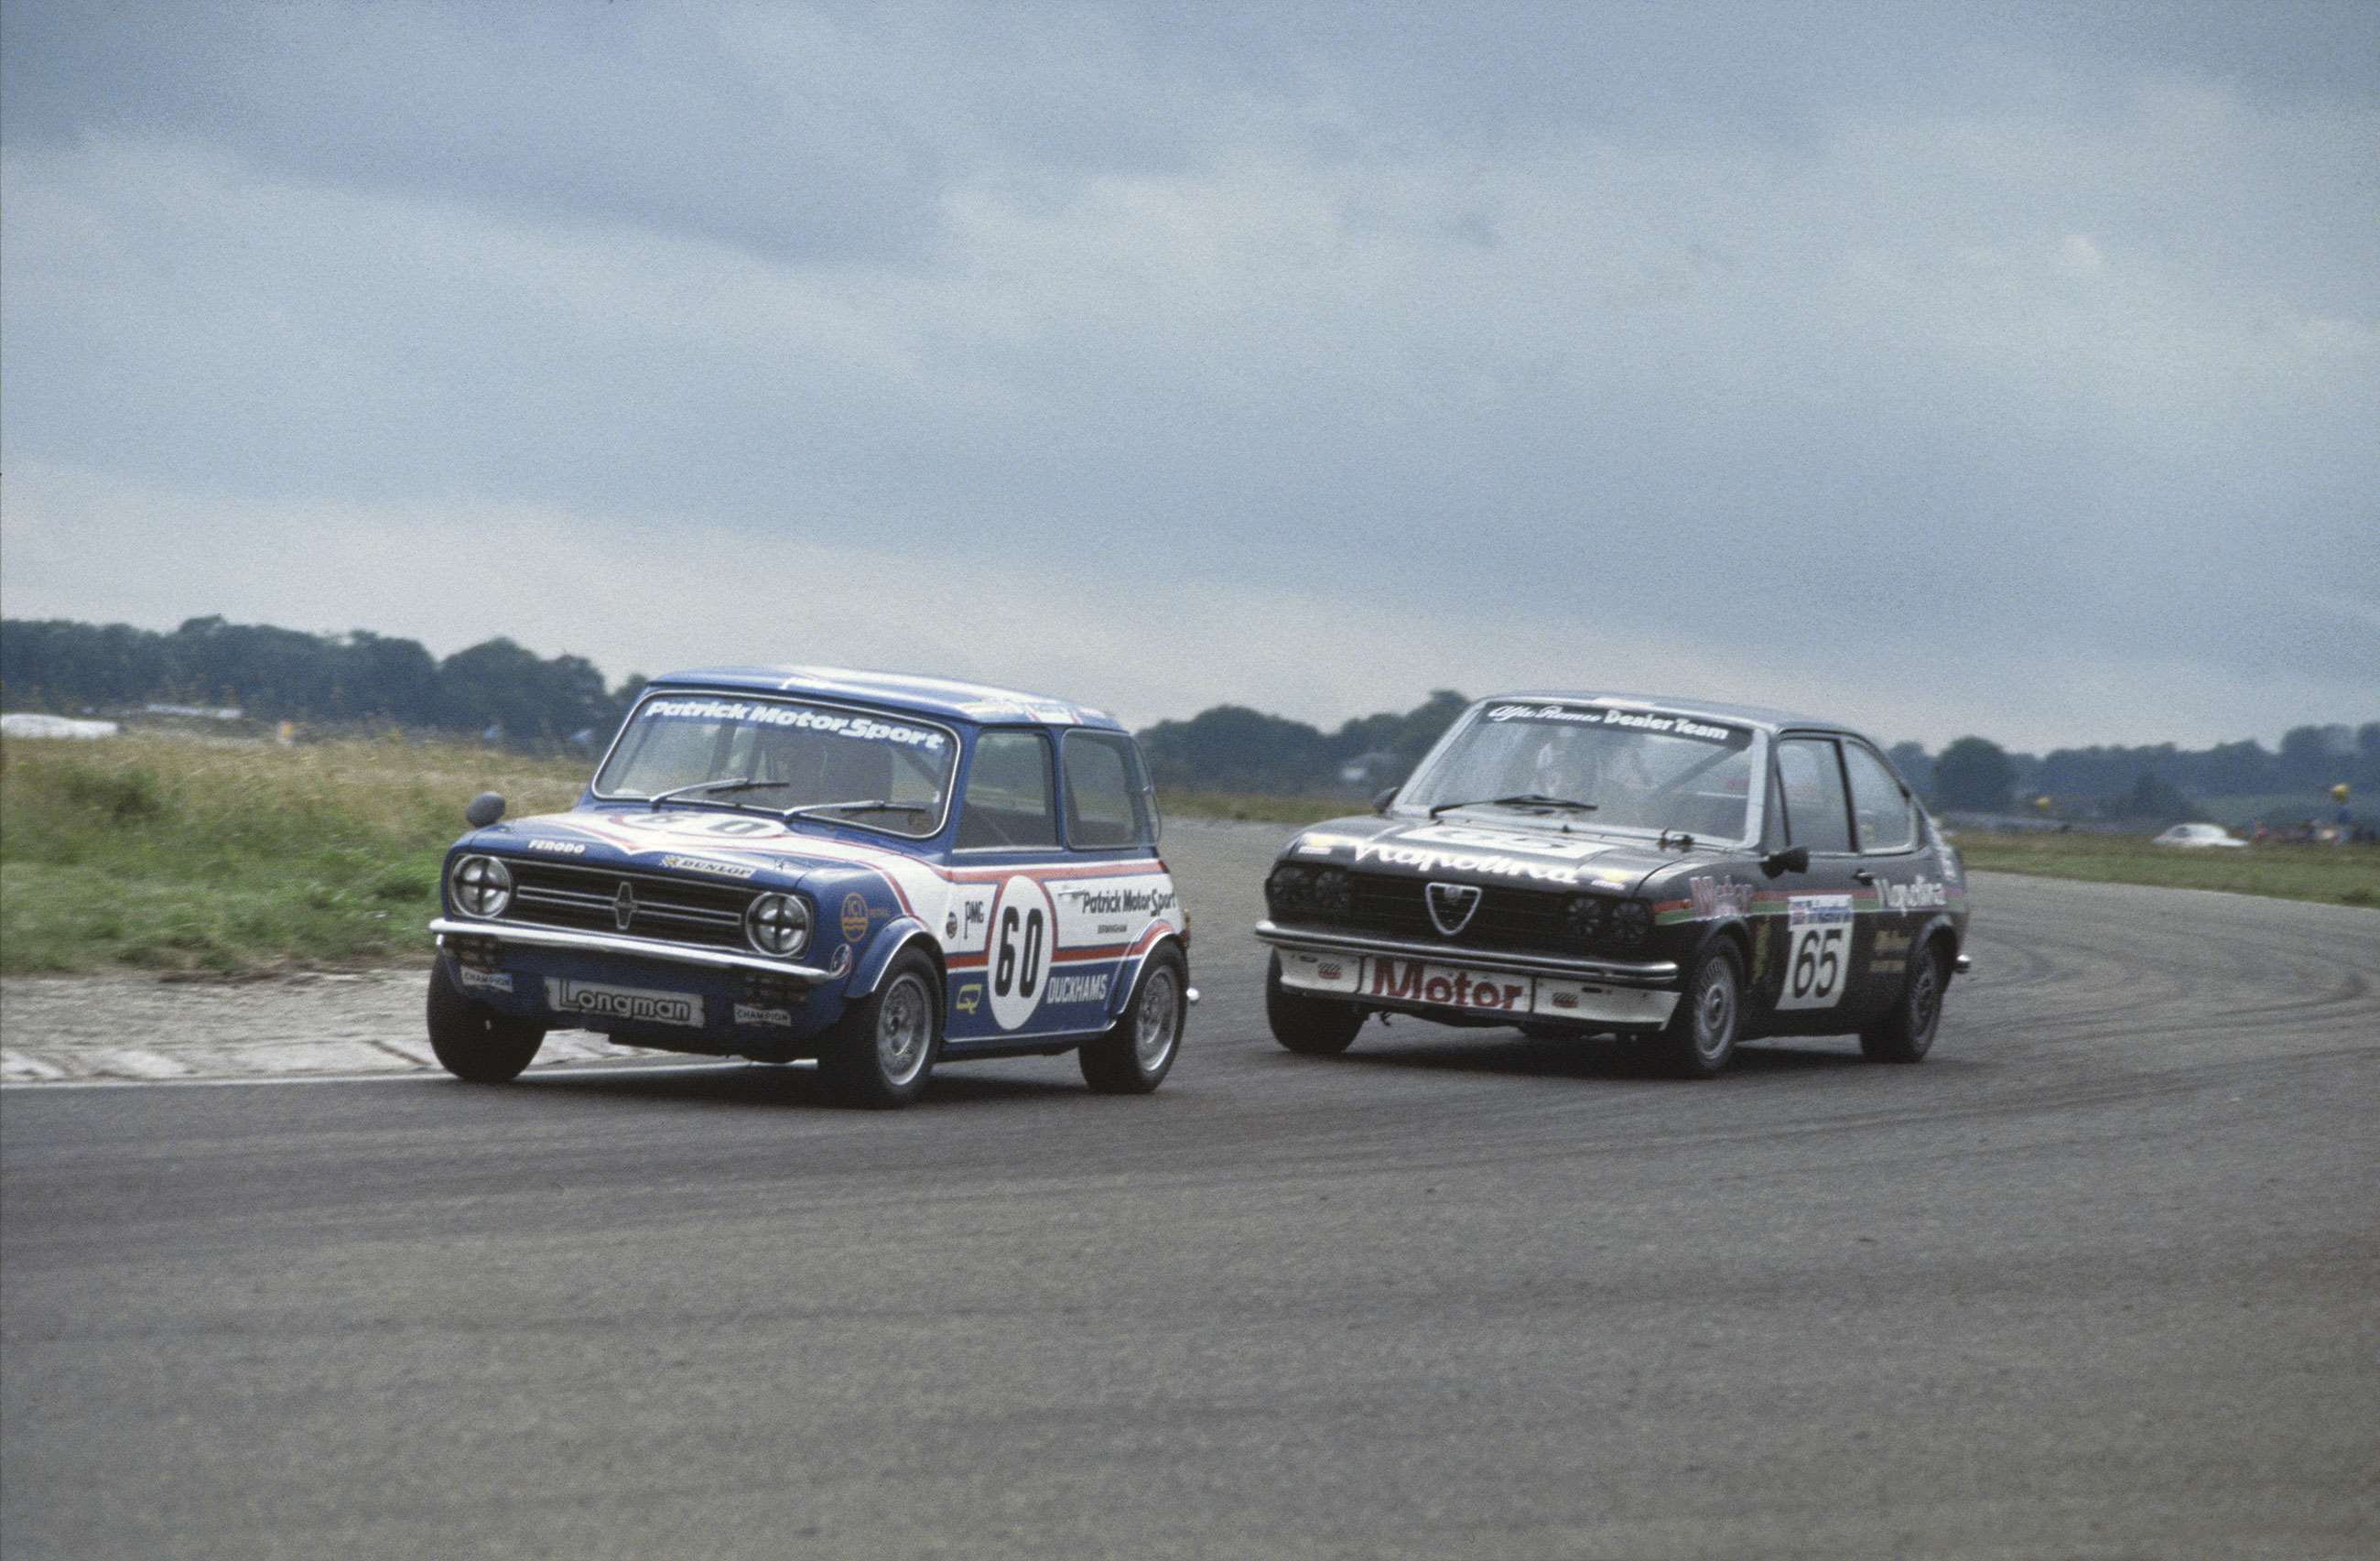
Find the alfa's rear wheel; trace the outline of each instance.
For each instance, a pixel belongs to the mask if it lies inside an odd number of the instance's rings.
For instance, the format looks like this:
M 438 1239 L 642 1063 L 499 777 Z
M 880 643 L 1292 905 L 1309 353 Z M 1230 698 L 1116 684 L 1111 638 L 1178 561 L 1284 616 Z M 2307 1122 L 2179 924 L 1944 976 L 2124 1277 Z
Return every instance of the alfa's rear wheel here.
M 1715 1077 L 1725 1068 L 1734 1051 L 1742 1024 L 1743 985 L 1742 961 L 1731 945 L 1721 943 L 1707 948 L 1694 965 L 1679 1005 L 1654 1046 L 1668 1070 L 1680 1077 L 1701 1079 Z
M 1881 1022 L 1860 1033 L 1862 1052 L 1872 1060 L 1907 1064 L 1922 1061 L 1930 1050 L 1939 1024 L 1943 996 L 1949 981 L 1949 957 L 1937 945 L 1929 945 L 1912 964 L 1900 994 L 1888 1015 Z
M 1163 1081 L 1177 1055 L 1186 1016 L 1186 966 L 1179 951 L 1169 943 L 1150 955 L 1144 964 L 1133 998 L 1117 1023 L 1103 1035 L 1078 1048 L 1078 1065 L 1089 1088 L 1105 1093 L 1148 1093 Z
M 515 1079 L 532 1061 L 543 1040 L 545 1029 L 528 1021 L 506 1016 L 471 999 L 453 982 L 446 958 L 441 957 L 433 963 L 427 1003 L 428 1035 L 434 1054 L 442 1066 L 456 1078 L 475 1083 L 502 1083 Z
M 1269 961 L 1266 993 L 1267 1015 L 1270 1030 L 1281 1046 L 1301 1055 L 1322 1055 L 1342 1054 L 1352 1044 L 1366 1018 L 1364 1011 L 1349 1004 L 1307 996 L 1283 985 L 1281 958 L 1276 953 Z
M 905 1106 L 921 1094 L 941 1049 L 943 1029 L 936 970 L 928 957 L 911 948 L 895 958 L 872 993 L 847 1007 L 820 1056 L 820 1071 L 832 1091 L 849 1104 L 880 1108 Z

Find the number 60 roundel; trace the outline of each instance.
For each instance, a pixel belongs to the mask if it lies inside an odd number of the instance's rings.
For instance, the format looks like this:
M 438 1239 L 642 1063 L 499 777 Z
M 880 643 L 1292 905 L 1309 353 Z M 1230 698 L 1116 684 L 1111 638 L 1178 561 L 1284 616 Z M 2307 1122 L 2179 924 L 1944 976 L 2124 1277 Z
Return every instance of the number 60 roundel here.
M 988 953 L 989 990 L 992 1017 L 1002 1031 L 1014 1031 L 1026 1024 L 1039 1006 L 1052 957 L 1056 929 L 1056 910 L 1048 891 L 1034 878 L 1020 875 L 1009 877 L 999 888 L 990 913 L 990 942 Z

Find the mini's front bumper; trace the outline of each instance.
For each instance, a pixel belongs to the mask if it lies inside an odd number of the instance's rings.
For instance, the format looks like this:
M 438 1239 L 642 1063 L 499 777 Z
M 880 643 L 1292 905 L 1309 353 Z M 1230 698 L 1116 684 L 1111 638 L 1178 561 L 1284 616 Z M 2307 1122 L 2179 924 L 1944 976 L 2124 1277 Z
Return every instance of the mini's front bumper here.
M 468 921 L 440 916 L 428 924 L 442 949 L 453 940 L 469 940 L 477 943 L 609 955 L 767 976 L 799 984 L 815 985 L 835 981 L 849 973 L 852 963 L 849 945 L 839 945 L 835 959 L 827 967 L 804 966 L 759 955 L 574 930 L 500 921 Z

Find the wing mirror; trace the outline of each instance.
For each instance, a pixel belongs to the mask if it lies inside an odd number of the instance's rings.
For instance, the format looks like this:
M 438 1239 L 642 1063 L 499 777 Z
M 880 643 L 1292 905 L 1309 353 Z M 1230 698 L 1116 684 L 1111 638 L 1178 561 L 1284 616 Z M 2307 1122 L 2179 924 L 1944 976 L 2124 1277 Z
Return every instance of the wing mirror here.
M 503 816 L 505 810 L 505 800 L 502 795 L 492 791 L 486 791 L 478 795 L 467 805 L 463 815 L 471 826 L 483 828 L 494 823 Z
M 1800 846 L 1768 854 L 1763 860 L 1762 865 L 1764 872 L 1773 878 L 1786 872 L 1805 872 L 1809 870 L 1810 853 L 1807 846 Z
M 1373 797 L 1371 803 L 1372 811 L 1378 814 L 1386 815 L 1390 805 L 1401 788 L 1399 786 L 1390 786 L 1381 790 Z

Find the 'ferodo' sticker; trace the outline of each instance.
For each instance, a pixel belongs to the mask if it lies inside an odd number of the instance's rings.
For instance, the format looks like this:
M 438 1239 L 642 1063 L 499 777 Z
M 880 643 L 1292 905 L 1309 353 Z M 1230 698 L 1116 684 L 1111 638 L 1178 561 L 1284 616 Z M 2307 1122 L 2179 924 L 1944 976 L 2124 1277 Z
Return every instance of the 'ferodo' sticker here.
M 1034 878 L 1016 874 L 1001 884 L 991 910 L 988 963 L 990 1001 L 995 1023 L 1003 1031 L 1016 1031 L 1028 1021 L 1040 1004 L 1052 957 L 1056 922 L 1055 908 L 1046 889 Z

